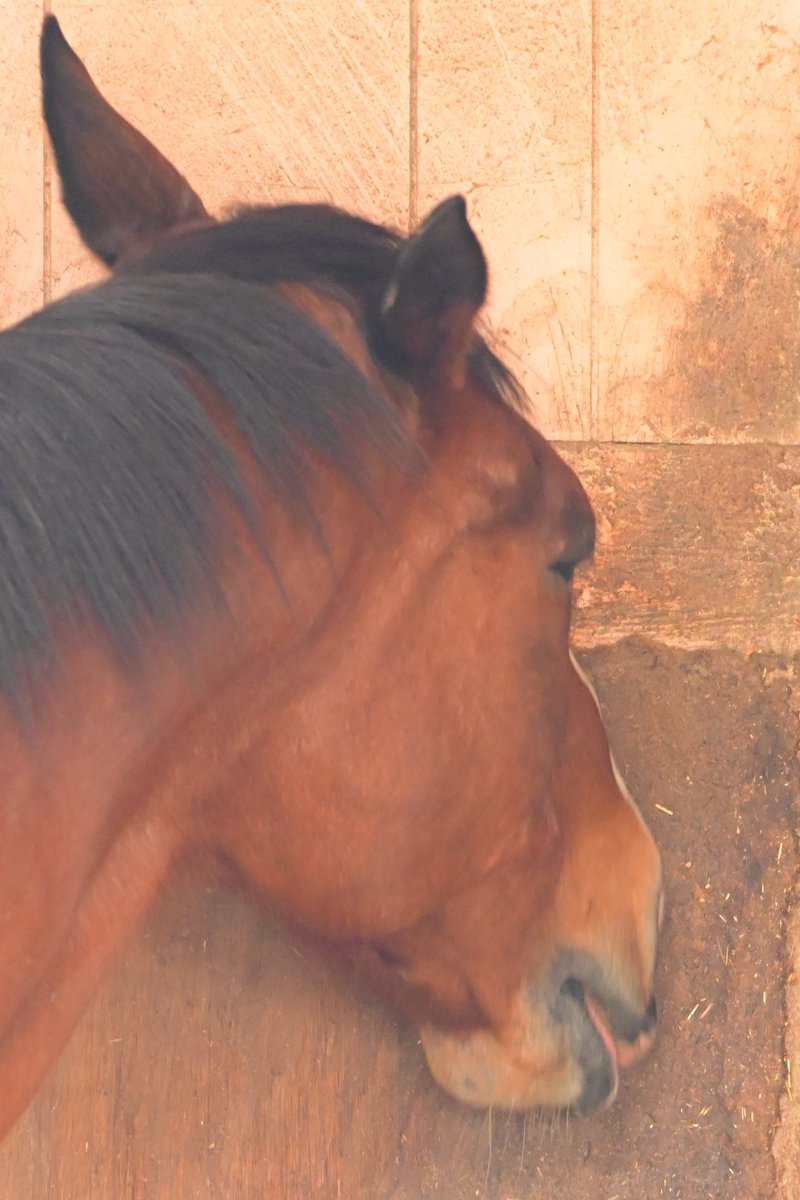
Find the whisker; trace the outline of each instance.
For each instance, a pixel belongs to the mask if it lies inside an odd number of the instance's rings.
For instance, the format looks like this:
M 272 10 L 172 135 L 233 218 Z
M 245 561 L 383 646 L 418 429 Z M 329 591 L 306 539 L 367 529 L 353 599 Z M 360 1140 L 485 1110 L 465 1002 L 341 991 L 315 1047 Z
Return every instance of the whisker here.
M 493 1109 L 490 1104 L 488 1111 L 488 1139 L 489 1143 L 488 1150 L 488 1155 L 485 1170 L 483 1192 L 485 1198 L 487 1191 L 492 1158 L 493 1144 Z

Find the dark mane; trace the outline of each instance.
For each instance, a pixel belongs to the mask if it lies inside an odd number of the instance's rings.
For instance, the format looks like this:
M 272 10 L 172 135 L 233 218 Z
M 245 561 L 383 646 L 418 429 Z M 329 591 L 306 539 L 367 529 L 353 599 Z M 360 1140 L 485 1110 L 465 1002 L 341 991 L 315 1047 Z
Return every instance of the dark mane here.
M 367 308 L 375 305 L 386 288 L 404 237 L 395 231 L 323 203 L 278 206 L 258 206 L 243 208 L 224 225 L 191 230 L 158 244 L 148 254 L 119 269 L 131 273 L 151 273 L 155 271 L 208 272 L 263 284 L 276 284 L 288 281 L 312 284 L 326 284 L 349 293 Z M 477 380 L 498 398 L 519 411 L 527 411 L 527 400 L 516 378 L 482 339 L 478 341 L 470 363 Z M 380 346 L 373 347 L 379 357 Z
M 173 619 L 213 585 L 208 553 L 218 535 L 210 485 L 222 485 L 247 516 L 247 503 L 231 453 L 187 382 L 186 363 L 208 380 L 257 456 L 283 504 L 321 533 L 309 491 L 310 452 L 323 456 L 359 486 L 364 487 L 363 447 L 375 444 L 398 465 L 410 462 L 411 450 L 392 407 L 317 326 L 265 285 L 290 280 L 344 289 L 366 304 L 389 280 L 401 239 L 390 231 L 325 206 L 246 210 L 225 225 L 192 230 L 156 247 L 103 284 L 71 295 L 0 335 L 0 688 L 14 696 L 23 664 L 52 651 L 52 620 L 59 617 L 98 619 L 113 645 L 124 651 L 134 649 L 144 621 Z M 500 395 L 513 392 L 511 376 L 483 345 L 473 355 L 473 370 Z
M 274 284 L 289 280 L 304 283 L 326 282 L 354 293 L 380 292 L 389 280 L 403 238 L 394 231 L 328 205 L 297 205 L 245 207 L 224 224 L 192 229 L 157 244 L 152 250 L 123 268 L 126 272 L 151 274 L 155 271 L 212 273 L 263 284 Z

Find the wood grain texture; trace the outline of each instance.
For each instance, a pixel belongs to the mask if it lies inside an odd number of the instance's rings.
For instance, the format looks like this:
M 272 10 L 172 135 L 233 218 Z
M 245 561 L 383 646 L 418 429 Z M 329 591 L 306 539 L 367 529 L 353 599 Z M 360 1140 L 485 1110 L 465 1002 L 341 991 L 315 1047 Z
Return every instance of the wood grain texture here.
M 800 340 L 797 333 L 800 245 L 797 132 L 800 127 L 800 7 L 785 0 L 765 11 L 756 1 L 635 5 L 614 0 L 579 10 L 573 6 L 419 0 L 419 196 L 422 207 L 449 190 L 464 190 L 490 254 L 494 280 L 492 314 L 496 330 L 531 393 L 535 415 L 548 436 L 639 441 L 797 441 L 800 434 Z
M 41 17 L 41 5 L 33 0 L 0 0 L 0 66 L 2 70 L 2 101 L 0 105 L 0 143 L 3 169 L 0 178 L 0 325 L 7 326 L 41 305 L 43 294 L 43 140 L 41 124 L 37 60 L 37 42 Z
M 421 0 L 403 2 L 261 5 L 138 0 L 119 9 L 64 0 L 58 16 L 108 95 L 178 163 L 216 212 L 237 201 L 327 198 L 405 226 L 410 206 L 420 213 L 450 191 L 464 191 L 492 265 L 492 320 L 502 346 L 528 386 L 538 423 L 551 436 L 641 441 L 797 441 L 800 436 L 800 394 L 798 165 L 800 9 L 790 0 L 778 0 L 766 16 L 754 0 L 631 7 L 616 0 L 589 8 L 492 0 Z M 0 14 L 6 28 L 6 71 L 3 305 L 9 319 L 33 307 L 41 296 L 41 238 L 52 242 L 52 285 L 56 295 L 99 275 L 62 212 L 55 183 L 52 236 L 43 228 L 35 39 L 40 11 L 5 1 Z
M 173 894 L 98 998 L 48 1084 L 0 1154 L 0 1195 L 19 1196 L 20 1180 L 30 1180 L 30 1200 L 173 1200 L 178 1197 L 248 1200 L 264 1197 L 366 1197 L 381 1194 L 381 1181 L 397 1171 L 405 1110 L 413 1104 L 417 1083 L 428 1104 L 437 1096 L 411 1030 L 400 1031 L 392 1018 L 372 1002 L 359 997 L 300 944 L 235 895 L 187 889 Z M 387 1106 L 387 1094 L 401 1101 Z
M 57 12 L 65 34 L 110 102 L 138 127 L 179 167 L 214 213 L 242 203 L 326 200 L 405 228 L 407 221 L 409 156 L 408 139 L 409 23 L 405 0 L 389 0 L 378 7 L 366 0 L 338 0 L 264 5 L 256 0 L 159 0 L 138 0 L 119 6 L 64 0 Z M 78 240 L 59 204 L 55 206 L 53 228 L 53 284 L 58 294 L 100 275 Z
M 418 147 L 419 205 L 421 212 L 448 193 L 461 190 L 468 198 L 470 214 L 487 250 L 491 271 L 491 323 L 507 357 L 526 383 L 540 427 L 550 436 L 591 436 L 586 402 L 590 392 L 591 158 L 591 22 L 588 7 L 524 0 L 419 0 L 418 40 Z

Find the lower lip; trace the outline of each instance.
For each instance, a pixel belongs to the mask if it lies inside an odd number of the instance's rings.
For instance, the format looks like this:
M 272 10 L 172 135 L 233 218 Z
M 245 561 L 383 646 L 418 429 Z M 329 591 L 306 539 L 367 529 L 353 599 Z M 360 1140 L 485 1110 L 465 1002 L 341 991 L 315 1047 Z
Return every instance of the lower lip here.
M 641 1034 L 632 1042 L 616 1042 L 610 1032 L 600 1011 L 589 995 L 585 993 L 584 1000 L 586 1009 L 606 1048 L 618 1068 L 624 1069 L 637 1063 L 651 1048 L 654 1038 L 654 1031 Z
M 614 1068 L 614 1086 L 601 1107 L 606 1108 L 612 1104 L 616 1096 L 618 1087 L 618 1068 L 620 1064 L 618 1049 L 616 1044 L 601 1014 L 589 995 L 584 992 L 584 1002 L 587 1014 L 599 1034 L 608 1053 Z
M 617 1064 L 619 1060 L 618 1049 L 616 1044 L 600 1012 L 589 995 L 584 993 L 584 1003 L 591 1020 L 600 1035 L 612 1061 Z

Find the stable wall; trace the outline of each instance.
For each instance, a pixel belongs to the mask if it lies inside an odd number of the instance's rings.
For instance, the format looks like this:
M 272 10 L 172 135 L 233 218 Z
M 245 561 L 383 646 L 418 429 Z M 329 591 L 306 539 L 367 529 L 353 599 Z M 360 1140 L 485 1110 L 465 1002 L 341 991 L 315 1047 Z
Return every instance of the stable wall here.
M 800 0 L 636 0 L 538 0 L 98 0 L 63 0 L 54 11 L 104 93 L 176 163 L 215 213 L 242 202 L 327 199 L 406 229 L 447 193 L 463 191 L 492 266 L 490 318 L 502 351 L 529 388 L 532 416 L 581 472 L 598 509 L 599 554 L 576 588 L 576 639 L 584 648 L 642 633 L 671 652 L 736 656 L 756 680 L 761 654 L 789 689 L 787 732 L 799 705 L 794 680 L 800 644 L 800 218 Z M 393 1198 L 424 1193 L 395 1188 L 392 1132 L 379 1123 L 405 1111 L 397 1163 L 414 1131 L 421 1144 L 445 1104 L 420 1073 L 413 1039 L 293 958 L 239 902 L 196 898 L 166 910 L 99 998 L 57 1074 L 16 1132 L 0 1178 L 25 1180 L 38 1162 L 36 1192 L 8 1184 L 20 1200 L 197 1196 L 247 1197 L 266 1194 L 335 1196 L 342 1179 L 371 1178 L 372 1159 Z M 0 0 L 0 318 L 6 323 L 99 274 L 62 211 L 39 116 L 37 38 L 46 2 Z M 257 1070 L 218 1048 L 225 1039 L 304 1067 L 303 1084 L 270 1061 L 270 1131 L 244 1128 L 251 1096 L 263 1094 Z M 221 1142 L 204 1140 L 203 1119 L 224 1127 L 228 1090 L 239 1098 L 224 1169 Z M 455 1164 L 450 1180 L 429 1172 L 430 1195 L 481 1194 Z M 165 1050 L 186 1024 L 186 1042 L 199 1054 L 180 1076 Z M 148 1086 L 162 1059 L 169 1094 L 161 1107 Z M 653 806 L 671 798 L 653 785 L 645 810 L 654 823 L 672 819 Z M 235 960 L 249 965 L 235 998 L 225 975 Z M 298 1014 L 284 1041 L 268 1040 L 289 1010 Z M 257 973 L 269 957 L 270 1008 Z M 370 1064 L 363 1087 L 350 1072 L 357 1058 Z M 209 928 L 213 956 L 189 929 Z M 788 1139 L 797 1110 L 783 1095 Z M 150 1029 L 153 1007 L 163 1015 L 163 1032 Z M 299 1144 L 308 1126 L 321 1141 Z

